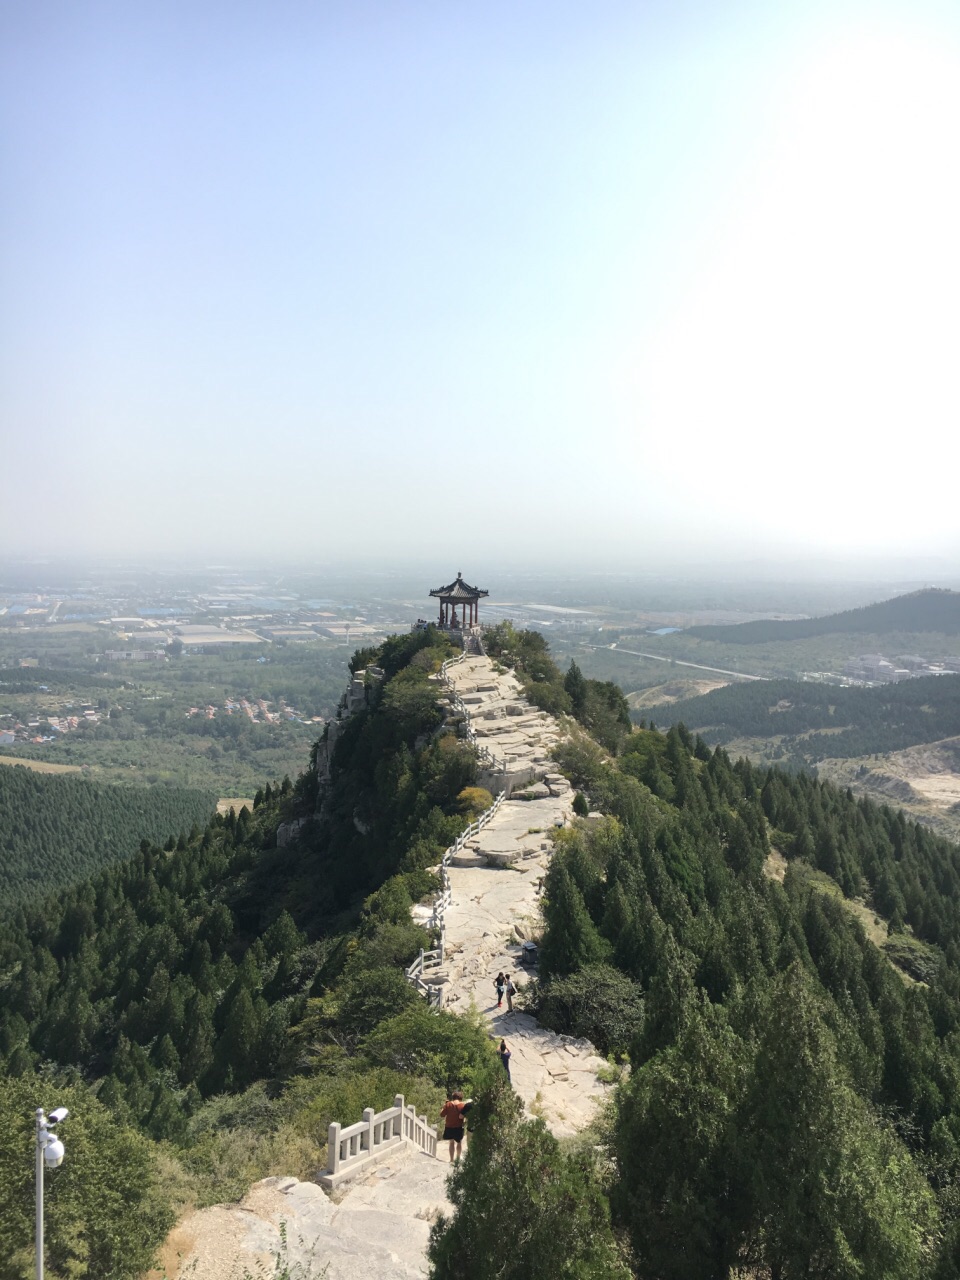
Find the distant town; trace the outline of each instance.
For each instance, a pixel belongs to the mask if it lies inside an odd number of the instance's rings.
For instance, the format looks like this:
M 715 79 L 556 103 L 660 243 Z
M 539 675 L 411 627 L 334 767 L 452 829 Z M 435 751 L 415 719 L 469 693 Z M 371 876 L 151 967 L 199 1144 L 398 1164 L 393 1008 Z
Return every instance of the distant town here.
M 0 746 L 8 746 L 24 742 L 40 743 L 52 741 L 64 734 L 74 731 L 81 725 L 96 725 L 100 723 L 101 713 L 88 703 L 77 707 L 75 713 L 37 717 L 24 721 L 13 715 L 0 713 Z M 73 704 L 65 702 L 63 710 L 70 712 Z M 47 691 L 41 686 L 41 692 Z
M 0 594 L 0 629 L 22 632 L 56 626 L 86 624 L 104 632 L 104 646 L 100 656 L 104 662 L 152 662 L 167 659 L 171 646 L 194 652 L 208 652 L 234 645 L 274 643 L 303 643 L 322 638 L 353 646 L 405 630 L 422 614 L 423 600 L 366 600 L 360 605 L 336 599 L 317 599 L 292 592 L 263 594 L 263 583 L 230 583 L 217 589 L 193 591 L 175 588 L 159 593 L 148 593 L 140 585 L 124 590 L 102 585 L 80 592 L 74 590 Z M 603 621 L 594 611 L 547 604 L 538 605 L 490 601 L 485 608 L 485 619 L 495 621 L 508 616 L 518 624 L 551 630 L 598 628 Z
M 241 698 L 236 700 L 229 699 L 220 707 L 209 705 L 202 707 L 190 707 L 186 714 L 187 718 L 201 717 L 210 720 L 214 719 L 221 712 L 228 716 L 236 714 L 246 716 L 253 724 L 260 723 L 276 724 L 285 721 L 294 721 L 302 723 L 323 723 L 323 717 L 317 716 L 306 718 L 281 699 L 276 710 L 270 710 L 271 703 L 261 698 L 252 700 Z
M 869 687 L 880 684 L 895 683 L 909 679 L 934 675 L 950 675 L 960 673 L 960 657 L 945 657 L 935 660 L 929 660 L 917 655 L 901 655 L 891 660 L 880 654 L 867 654 L 849 658 L 840 672 L 803 672 L 803 679 L 846 685 Z

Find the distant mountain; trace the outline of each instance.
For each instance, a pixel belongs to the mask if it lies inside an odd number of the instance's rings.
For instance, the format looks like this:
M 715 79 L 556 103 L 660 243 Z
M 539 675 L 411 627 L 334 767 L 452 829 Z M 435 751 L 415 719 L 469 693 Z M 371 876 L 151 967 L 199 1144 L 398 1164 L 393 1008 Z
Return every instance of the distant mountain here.
M 704 639 L 741 644 L 765 643 L 771 641 L 805 639 L 837 633 L 872 634 L 932 632 L 960 636 L 960 593 L 944 589 L 925 589 L 868 606 L 823 617 L 788 621 L 763 620 L 734 625 L 707 625 L 689 628 L 684 634 Z

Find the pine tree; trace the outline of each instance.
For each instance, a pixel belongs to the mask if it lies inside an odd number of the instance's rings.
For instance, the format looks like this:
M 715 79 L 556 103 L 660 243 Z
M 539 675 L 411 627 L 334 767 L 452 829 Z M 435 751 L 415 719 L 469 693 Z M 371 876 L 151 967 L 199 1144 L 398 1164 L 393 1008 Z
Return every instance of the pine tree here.
M 540 967 L 543 974 L 568 974 L 586 965 L 602 961 L 606 956 L 608 948 L 589 915 L 582 894 L 561 860 L 556 860 L 548 873 L 544 912 L 548 928 L 540 952 Z
M 869 1275 L 872 1280 L 907 1280 L 927 1274 L 929 1237 L 936 1219 L 932 1196 L 903 1145 L 859 1097 L 840 1064 L 835 1041 L 825 1023 L 823 1006 L 798 964 L 779 977 L 769 994 L 752 1082 L 744 1101 L 742 1139 L 751 1174 L 749 1195 L 759 1262 L 783 1280 L 825 1274 L 847 1280 Z
M 586 706 L 587 694 L 587 682 L 577 664 L 572 661 L 564 679 L 564 687 L 571 700 L 573 714 L 578 719 L 582 717 Z
M 678 1041 L 636 1071 L 618 1092 L 611 1144 L 619 1175 L 612 1192 L 618 1219 L 630 1231 L 641 1280 L 697 1280 L 727 1276 L 739 1253 L 743 1229 L 735 1119 L 743 1094 L 749 1051 L 728 1026 L 722 1012 L 706 1003 L 692 1009 Z
M 484 1087 L 471 1112 L 467 1152 L 450 1179 L 448 1194 L 455 1210 L 451 1216 L 441 1215 L 430 1234 L 431 1280 L 538 1280 L 628 1280 L 629 1272 L 620 1259 L 611 1233 L 608 1207 L 589 1159 L 566 1156 L 540 1119 L 523 1120 L 521 1103 L 504 1079 Z

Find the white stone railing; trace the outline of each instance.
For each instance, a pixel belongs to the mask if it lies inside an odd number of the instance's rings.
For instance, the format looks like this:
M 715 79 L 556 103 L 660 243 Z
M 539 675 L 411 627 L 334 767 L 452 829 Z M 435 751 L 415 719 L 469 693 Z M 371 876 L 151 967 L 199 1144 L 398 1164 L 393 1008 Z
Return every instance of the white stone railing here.
M 445 660 L 442 664 L 438 673 L 442 682 L 446 684 L 452 683 L 446 679 L 446 674 L 449 668 L 464 661 L 468 655 L 466 647 L 460 654 L 453 658 Z
M 489 808 L 467 827 L 445 851 L 440 864 L 441 889 L 434 902 L 429 927 L 439 929 L 439 948 L 429 951 L 421 950 L 418 956 L 406 970 L 406 977 L 427 1000 L 429 1005 L 439 1008 L 443 1005 L 442 986 L 437 983 L 431 983 L 425 979 L 424 974 L 443 965 L 445 954 L 445 911 L 452 901 L 452 891 L 448 869 L 452 858 L 463 849 L 467 842 L 481 831 L 493 818 L 506 798 L 504 793 L 500 793 Z
M 448 868 L 453 857 L 460 852 L 471 839 L 481 831 L 495 816 L 505 799 L 505 793 L 500 793 L 495 799 L 492 805 L 486 810 L 459 835 L 456 840 L 444 853 L 441 863 L 441 890 L 435 902 L 431 924 L 440 928 L 440 955 L 442 964 L 445 944 L 444 914 L 452 899 L 452 889 L 450 884 Z
M 472 837 L 478 834 L 492 819 L 498 811 L 505 799 L 505 793 L 500 793 L 495 799 L 492 805 L 486 810 L 459 835 L 454 843 L 444 853 L 442 863 L 443 869 L 448 866 L 453 856 L 459 852 Z
M 470 722 L 469 711 L 461 696 L 450 685 L 451 691 L 448 695 L 453 709 L 463 715 L 464 735 L 468 742 L 474 747 L 478 760 L 492 770 L 506 774 L 508 766 L 506 759 L 499 759 L 484 745 L 479 742 L 478 737 Z
M 411 982 L 431 1007 L 442 1007 L 442 991 L 440 985 L 425 980 L 424 973 L 441 967 L 443 962 L 443 935 L 441 931 L 441 947 L 430 951 L 420 950 L 419 955 L 405 971 L 407 980 Z
M 354 1176 L 369 1164 L 379 1159 L 403 1142 L 411 1142 L 431 1156 L 436 1156 L 437 1129 L 428 1124 L 426 1116 L 417 1116 L 414 1106 L 406 1106 L 404 1096 L 397 1094 L 392 1107 L 376 1114 L 372 1108 L 366 1108 L 360 1121 L 343 1129 L 338 1122 L 330 1123 L 328 1133 L 328 1152 L 326 1172 L 319 1180 L 320 1184 L 329 1189 Z

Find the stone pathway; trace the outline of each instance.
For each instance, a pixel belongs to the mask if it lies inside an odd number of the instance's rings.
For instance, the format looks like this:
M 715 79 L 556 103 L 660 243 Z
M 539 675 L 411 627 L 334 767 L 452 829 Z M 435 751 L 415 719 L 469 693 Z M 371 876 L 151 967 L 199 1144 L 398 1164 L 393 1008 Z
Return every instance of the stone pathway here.
M 240 1204 L 214 1206 L 183 1218 L 165 1243 L 162 1269 L 154 1275 L 185 1280 L 261 1280 L 280 1273 L 275 1264 L 281 1249 L 281 1223 L 286 1237 L 284 1258 L 292 1280 L 418 1280 L 428 1274 L 426 1252 L 430 1228 L 439 1211 L 451 1209 L 446 1196 L 447 1161 L 430 1157 L 405 1143 L 366 1174 L 328 1196 L 316 1183 L 289 1178 L 269 1178 L 255 1184 Z
M 520 944 L 539 923 L 539 893 L 552 848 L 549 830 L 569 822 L 572 794 L 567 781 L 554 771 L 548 751 L 562 736 L 555 720 L 525 703 L 513 673 L 497 673 L 489 658 L 471 657 L 449 670 L 478 739 L 515 774 L 529 768 L 538 780 L 516 791 L 450 868 L 452 900 L 445 917 L 447 948 L 445 968 L 429 977 L 444 982 L 445 1007 L 456 1012 L 473 1004 L 485 1015 L 492 1037 L 506 1039 L 511 1051 L 511 1078 L 529 1113 L 541 1116 L 557 1136 L 573 1135 L 589 1123 L 608 1088 L 596 1076 L 605 1064 L 589 1043 L 540 1029 L 530 1016 L 496 1008 L 494 979 L 498 970 L 511 973 L 518 988 L 529 978 L 519 964 Z M 240 1205 L 217 1205 L 182 1219 L 167 1241 L 162 1274 L 180 1280 L 243 1280 L 244 1274 L 271 1276 L 284 1222 L 291 1273 L 298 1280 L 324 1276 L 329 1280 L 411 1280 L 428 1275 L 426 1249 L 431 1222 L 448 1204 L 446 1197 L 447 1155 L 444 1146 L 435 1160 L 405 1143 L 367 1173 L 328 1196 L 315 1184 L 274 1177 L 255 1184 Z
M 606 1065 L 589 1042 L 555 1034 L 539 1027 L 531 1016 L 496 1008 L 494 978 L 499 970 L 512 974 L 519 989 L 530 979 L 519 964 L 521 943 L 540 924 L 539 893 L 552 849 L 549 831 L 570 821 L 572 790 L 549 759 L 549 749 L 560 740 L 561 730 L 553 718 L 526 703 L 513 673 L 497 673 L 491 659 L 471 656 L 448 672 L 467 709 L 476 737 L 497 756 L 506 756 L 511 771 L 529 763 L 543 780 L 522 788 L 503 804 L 489 825 L 455 858 L 450 870 L 452 901 L 446 912 L 446 964 L 429 978 L 444 982 L 444 1007 L 457 1012 L 472 1003 L 483 1013 L 496 1039 L 505 1038 L 511 1051 L 511 1077 L 529 1112 L 540 1115 L 557 1136 L 568 1136 L 586 1127 L 609 1086 L 600 1083 L 596 1072 Z

